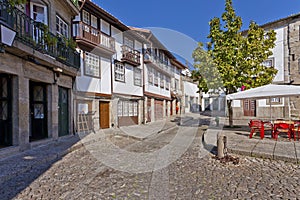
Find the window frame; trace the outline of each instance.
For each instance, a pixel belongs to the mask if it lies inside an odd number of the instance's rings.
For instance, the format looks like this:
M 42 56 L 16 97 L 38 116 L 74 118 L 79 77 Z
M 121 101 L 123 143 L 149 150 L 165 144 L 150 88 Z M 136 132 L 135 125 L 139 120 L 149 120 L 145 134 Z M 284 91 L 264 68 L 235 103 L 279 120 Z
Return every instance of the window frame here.
M 136 86 L 140 86 L 141 88 L 142 84 L 142 70 L 139 68 L 134 68 L 134 85 Z M 140 82 L 137 82 L 138 81 Z
M 86 76 L 98 78 L 101 78 L 101 57 L 95 54 L 88 52 L 84 52 L 84 75 Z M 87 73 L 87 58 L 91 58 L 95 59 L 98 58 L 98 71 L 99 75 L 98 76 L 96 75 Z M 96 65 L 93 65 L 93 67 L 96 67 Z M 90 67 L 90 71 L 92 71 L 91 69 Z M 88 63 L 91 65 L 93 64 Z
M 121 62 L 117 61 L 119 62 L 115 62 L 114 65 L 114 80 L 116 81 L 125 83 L 125 64 Z M 124 78 L 123 79 L 117 78 L 117 74 L 122 75 L 120 76 Z M 122 68 L 119 67 L 123 66 L 122 67 Z
M 59 35 L 61 35 L 67 38 L 69 38 L 69 25 L 66 21 L 61 18 L 63 17 L 61 17 L 57 14 L 56 14 L 56 33 Z M 58 28 L 61 29 L 61 26 L 60 25 L 62 21 L 63 25 L 66 25 L 66 34 L 62 34 L 60 31 L 60 30 L 58 30 L 57 31 L 58 26 L 57 28 L 58 25 L 60 27 Z M 59 19 L 59 24 L 57 24 L 57 19 Z

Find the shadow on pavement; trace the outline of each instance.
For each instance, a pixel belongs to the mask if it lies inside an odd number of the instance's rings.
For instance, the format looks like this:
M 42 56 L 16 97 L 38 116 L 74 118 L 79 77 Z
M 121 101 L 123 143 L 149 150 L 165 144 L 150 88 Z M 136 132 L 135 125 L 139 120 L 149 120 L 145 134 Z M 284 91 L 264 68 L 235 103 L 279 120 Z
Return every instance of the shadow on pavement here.
M 54 141 L 42 146 L 36 147 L 26 151 L 17 153 L 17 154 L 0 160 L 0 198 L 1 200 L 8 199 L 12 199 L 18 194 L 26 188 L 33 182 L 41 175 L 49 169 L 54 164 L 59 161 L 63 159 L 64 156 L 70 152 L 72 148 L 74 149 L 82 145 L 71 147 L 83 138 L 78 136 L 72 136 L 70 137 L 57 140 L 59 141 Z M 35 198 L 33 197 L 27 197 L 30 198 Z

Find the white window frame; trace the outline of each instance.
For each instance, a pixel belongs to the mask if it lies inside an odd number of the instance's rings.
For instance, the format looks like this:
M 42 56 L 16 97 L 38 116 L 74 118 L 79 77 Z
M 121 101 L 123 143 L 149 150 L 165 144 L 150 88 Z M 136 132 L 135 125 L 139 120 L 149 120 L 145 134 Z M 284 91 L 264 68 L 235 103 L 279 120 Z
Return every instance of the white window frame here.
M 48 11 L 47 6 L 41 4 L 30 2 L 30 10 L 31 18 L 34 19 L 34 15 L 33 8 L 34 6 L 41 7 L 44 9 L 44 21 L 35 20 L 35 21 L 45 23 L 43 24 L 48 25 Z
M 58 15 L 56 15 L 56 32 L 57 34 L 65 36 L 67 38 L 69 38 L 69 25 Z
M 98 27 L 98 20 L 96 16 L 92 15 L 90 17 L 90 24 L 93 28 L 97 29 Z
M 100 70 L 100 64 L 101 58 L 97 55 L 93 54 L 89 52 L 85 52 L 84 63 L 84 73 L 86 76 L 90 76 L 100 78 L 101 73 Z
M 138 86 L 142 86 L 142 70 L 138 68 L 134 68 L 134 85 Z
M 85 24 L 90 25 L 90 16 L 89 12 L 88 12 L 85 10 L 83 10 L 82 13 L 82 20 Z
M 124 64 L 120 62 L 115 62 L 115 81 L 124 82 L 125 82 L 125 64 Z
M 149 67 L 148 70 L 148 83 L 151 85 L 153 85 L 154 82 L 153 79 L 154 76 L 153 69 Z

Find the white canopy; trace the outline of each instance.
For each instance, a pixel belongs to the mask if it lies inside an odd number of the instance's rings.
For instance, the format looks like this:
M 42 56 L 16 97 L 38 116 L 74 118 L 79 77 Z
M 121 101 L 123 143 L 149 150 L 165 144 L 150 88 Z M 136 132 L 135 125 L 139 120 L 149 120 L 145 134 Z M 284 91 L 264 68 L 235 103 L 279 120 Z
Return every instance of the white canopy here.
M 300 96 L 300 86 L 290 85 L 281 85 L 270 84 L 255 88 L 254 88 L 239 92 L 226 95 L 226 99 L 228 100 L 232 100 L 251 99 L 268 99 L 272 97 L 276 97 L 295 96 Z

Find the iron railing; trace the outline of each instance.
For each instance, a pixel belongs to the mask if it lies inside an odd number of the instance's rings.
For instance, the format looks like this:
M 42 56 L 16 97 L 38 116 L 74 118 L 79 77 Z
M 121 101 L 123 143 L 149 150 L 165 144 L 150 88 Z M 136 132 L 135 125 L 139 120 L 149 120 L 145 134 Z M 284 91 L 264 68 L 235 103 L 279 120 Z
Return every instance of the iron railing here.
M 10 27 L 12 30 L 16 31 L 16 39 L 24 44 L 29 46 L 38 51 L 45 54 L 49 55 L 62 63 L 74 68 L 79 69 L 80 65 L 80 55 L 75 49 L 68 46 L 68 41 L 62 37 L 52 34 L 47 26 L 40 22 L 36 22 L 19 9 L 11 7 L 7 2 L 0 1 L 0 20 Z

